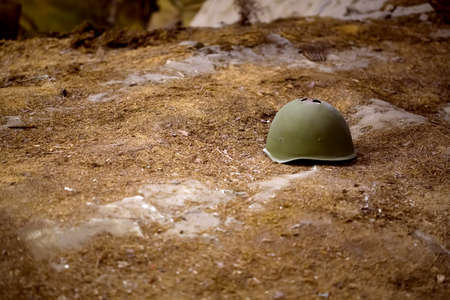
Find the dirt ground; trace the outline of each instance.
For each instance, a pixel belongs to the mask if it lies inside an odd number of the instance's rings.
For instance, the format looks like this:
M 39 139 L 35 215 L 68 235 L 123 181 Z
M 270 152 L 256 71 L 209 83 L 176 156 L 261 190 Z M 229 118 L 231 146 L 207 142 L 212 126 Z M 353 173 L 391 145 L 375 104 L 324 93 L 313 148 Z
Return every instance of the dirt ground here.
M 0 42 L 0 236 L 0 299 L 372 299 L 448 299 L 450 287 L 449 183 L 450 131 L 448 116 L 450 72 L 448 27 L 432 14 L 428 21 L 419 21 L 418 16 L 361 22 L 303 18 L 247 27 L 231 26 L 220 29 L 173 29 L 142 33 L 111 32 L 103 34 L 85 28 L 72 36 Z M 283 105 L 298 97 L 315 97 L 337 106 L 353 129 L 358 127 L 358 111 L 378 98 L 422 121 L 409 124 L 398 121 L 395 126 L 365 128 L 354 141 L 358 158 L 348 163 L 332 164 L 303 161 L 289 165 L 273 163 L 262 151 L 272 118 Z M 199 213 L 214 224 L 200 231 L 178 228 L 189 221 L 189 216 L 170 211 L 174 219 L 167 223 L 133 216 L 126 220 L 136 234 L 119 234 L 107 225 L 101 230 L 86 221 L 99 216 L 99 211 L 130 196 L 150 201 L 144 189 L 188 187 L 195 184 L 203 200 L 191 198 L 183 204 L 191 208 L 211 198 L 225 199 Z M 234 49 L 254 49 L 273 42 L 273 33 L 280 40 L 275 48 L 297 49 L 313 61 L 292 67 L 266 55 L 266 61 L 217 62 L 210 71 L 172 71 L 173 78 L 151 80 L 143 74 L 164 73 L 170 61 L 191 62 L 190 58 L 213 53 L 227 56 Z M 334 64 L 332 55 L 341 57 L 350 52 L 347 65 L 356 64 L 359 56 L 350 56 L 356 48 L 366 50 L 368 63 L 348 68 Z M 282 46 L 287 39 L 291 46 Z

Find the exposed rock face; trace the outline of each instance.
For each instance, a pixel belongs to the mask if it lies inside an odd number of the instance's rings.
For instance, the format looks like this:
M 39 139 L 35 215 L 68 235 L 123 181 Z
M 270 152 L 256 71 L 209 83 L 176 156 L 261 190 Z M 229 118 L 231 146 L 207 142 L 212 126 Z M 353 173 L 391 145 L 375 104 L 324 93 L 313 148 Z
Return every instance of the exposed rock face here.
M 207 0 L 192 22 L 191 26 L 200 26 L 215 27 L 240 21 L 248 17 L 248 21 L 252 23 L 258 22 L 270 22 L 276 19 L 303 16 L 322 16 L 333 17 L 341 19 L 363 19 L 369 17 L 377 18 L 390 14 L 381 10 L 387 0 L 345 0 L 341 1 L 319 0 L 257 0 L 251 1 L 252 5 L 247 4 L 245 5 L 239 4 L 243 1 L 224 0 Z M 255 11 L 249 11 L 248 7 L 252 7 Z M 244 15 L 247 10 L 250 16 Z
M 263 22 L 265 23 L 284 18 L 317 16 L 324 17 L 329 17 L 346 20 L 354 20 L 377 19 L 426 13 L 434 11 L 431 5 L 427 3 L 413 5 L 401 6 L 390 4 L 390 1 L 384 0 L 276 0 L 254 0 L 250 1 L 230 0 L 207 0 L 193 20 L 191 25 L 201 27 L 218 27 L 224 24 L 229 24 L 240 22 L 241 24 Z M 444 16 L 448 15 L 448 1 L 434 1 L 433 4 Z

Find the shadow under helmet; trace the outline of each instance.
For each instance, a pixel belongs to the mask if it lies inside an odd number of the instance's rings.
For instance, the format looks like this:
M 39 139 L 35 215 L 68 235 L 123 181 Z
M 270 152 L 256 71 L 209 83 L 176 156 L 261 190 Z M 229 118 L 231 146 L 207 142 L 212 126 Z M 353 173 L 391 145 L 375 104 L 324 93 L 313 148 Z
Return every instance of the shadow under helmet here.
M 328 161 L 341 161 L 353 159 L 356 155 L 348 125 L 340 112 L 327 102 L 315 99 L 304 98 L 294 100 L 284 105 L 276 115 L 270 127 L 264 151 L 274 162 L 283 163 L 301 159 Z

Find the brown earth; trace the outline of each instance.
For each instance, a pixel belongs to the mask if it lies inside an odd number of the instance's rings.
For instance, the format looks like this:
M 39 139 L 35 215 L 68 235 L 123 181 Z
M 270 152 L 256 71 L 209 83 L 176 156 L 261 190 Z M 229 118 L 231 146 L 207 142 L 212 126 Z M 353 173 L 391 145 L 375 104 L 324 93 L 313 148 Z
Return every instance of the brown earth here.
M 449 38 L 431 38 L 432 33 L 449 27 L 432 15 L 429 22 L 420 22 L 417 17 L 365 22 L 347 22 L 328 19 L 295 19 L 247 27 L 231 26 L 220 29 L 183 29 L 140 34 L 125 43 L 109 44 L 105 41 L 123 40 L 123 34 L 88 35 L 89 41 L 71 49 L 80 34 L 66 38 L 38 38 L 21 41 L 0 42 L 0 124 L 6 124 L 6 116 L 20 116 L 24 124 L 0 129 L 0 214 L 1 256 L 0 295 L 1 299 L 89 299 L 93 298 L 176 299 L 448 299 L 450 287 L 449 182 L 450 126 L 441 116 L 441 107 L 449 101 Z M 40 258 L 22 235 L 31 228 L 45 227 L 48 221 L 65 226 L 77 225 L 95 212 L 86 202 L 102 205 L 137 194 L 143 184 L 195 179 L 209 186 L 247 193 L 219 206 L 220 215 L 233 217 L 241 224 L 219 231 L 209 230 L 217 239 L 166 237 L 164 226 L 142 224 L 143 237 L 116 237 L 105 233 L 94 238 L 80 248 L 67 251 L 52 250 Z M 308 171 L 314 163 L 274 164 L 262 152 L 270 123 L 266 123 L 288 101 L 303 96 L 314 97 L 328 101 L 339 109 L 353 126 L 357 121 L 352 117 L 357 105 L 367 104 L 369 98 L 378 98 L 428 119 L 422 124 L 370 131 L 354 142 L 359 156 L 352 162 L 341 164 L 319 164 L 317 172 L 284 188 L 259 211 L 248 210 L 254 190 L 250 183 L 280 175 Z M 331 53 L 358 47 L 369 47 L 378 53 L 393 52 L 397 60 L 372 62 L 368 67 L 328 73 L 310 69 L 247 63 L 220 67 L 213 73 L 161 83 L 133 84 L 120 91 L 120 86 L 102 84 L 111 80 L 123 80 L 128 74 L 157 69 L 168 60 L 181 60 L 195 54 L 202 45 L 190 47 L 178 45 L 183 40 L 194 40 L 207 45 L 220 45 L 224 51 L 238 45 L 252 48 L 267 42 L 268 33 L 278 33 L 299 48 L 318 45 Z M 113 101 L 95 103 L 87 100 L 88 96 L 107 91 L 117 96 Z M 53 266 L 66 263 L 69 269 L 59 270 Z

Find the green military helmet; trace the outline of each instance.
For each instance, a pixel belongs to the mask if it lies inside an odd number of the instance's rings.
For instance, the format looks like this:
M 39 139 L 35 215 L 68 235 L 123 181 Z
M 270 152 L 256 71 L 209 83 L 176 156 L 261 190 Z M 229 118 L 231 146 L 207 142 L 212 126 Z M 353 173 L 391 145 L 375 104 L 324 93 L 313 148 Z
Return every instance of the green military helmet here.
M 276 115 L 271 125 L 268 135 L 264 151 L 274 162 L 283 163 L 301 159 L 328 161 L 341 161 L 353 159 L 356 155 L 348 125 L 340 112 L 327 102 L 315 99 L 304 98 L 294 100 L 286 104 Z

